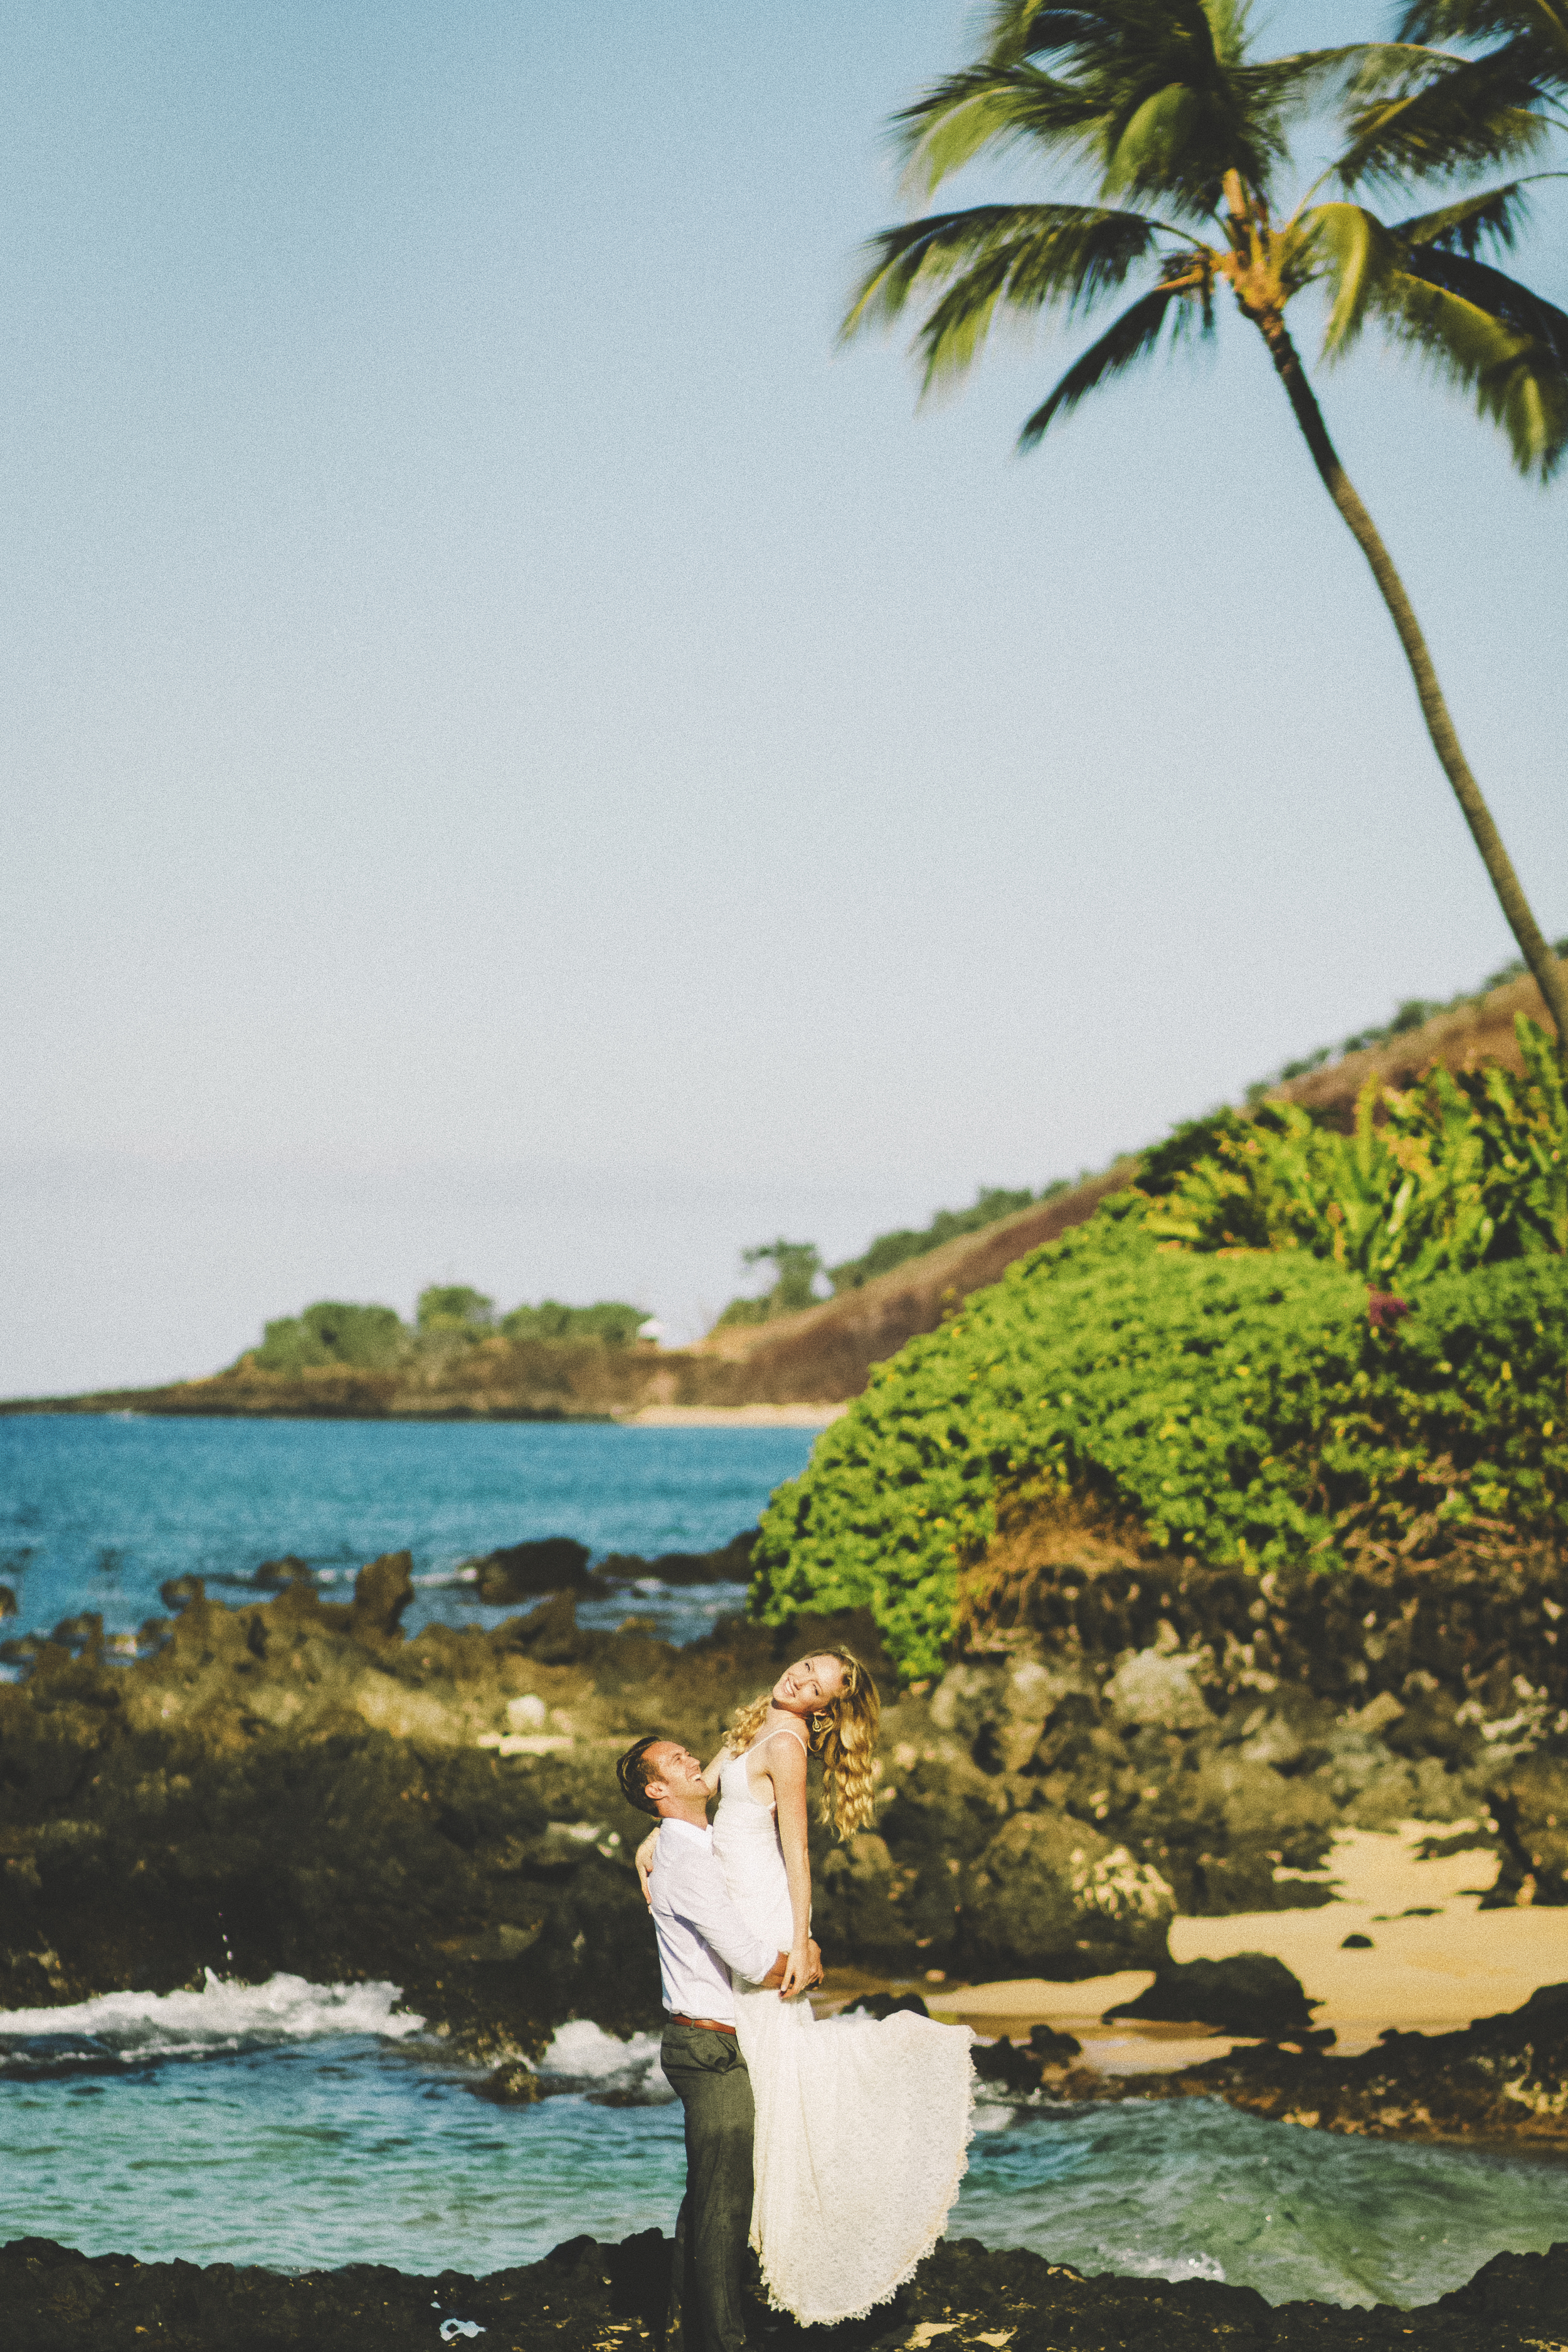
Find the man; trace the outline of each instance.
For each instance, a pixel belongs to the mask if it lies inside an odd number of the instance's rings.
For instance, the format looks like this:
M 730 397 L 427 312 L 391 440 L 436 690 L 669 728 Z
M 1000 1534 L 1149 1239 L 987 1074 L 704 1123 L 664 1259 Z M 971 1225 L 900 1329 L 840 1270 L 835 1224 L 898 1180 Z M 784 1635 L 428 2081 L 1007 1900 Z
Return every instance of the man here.
M 738 2045 L 731 1971 L 771 1988 L 782 1982 L 787 1955 L 754 1933 L 725 1891 L 707 1819 L 708 1794 L 699 1759 L 678 1742 L 653 1734 L 637 1742 L 616 1766 L 620 1786 L 629 1803 L 664 1823 L 648 1886 L 668 2018 L 661 2048 L 661 2067 L 684 2107 L 688 2183 L 677 2224 L 671 2281 L 670 2340 L 682 2352 L 744 2352 L 745 2327 L 741 2292 L 753 2193 L 753 2101 L 745 2063 Z M 821 1952 L 810 1944 L 808 1984 L 821 1981 Z

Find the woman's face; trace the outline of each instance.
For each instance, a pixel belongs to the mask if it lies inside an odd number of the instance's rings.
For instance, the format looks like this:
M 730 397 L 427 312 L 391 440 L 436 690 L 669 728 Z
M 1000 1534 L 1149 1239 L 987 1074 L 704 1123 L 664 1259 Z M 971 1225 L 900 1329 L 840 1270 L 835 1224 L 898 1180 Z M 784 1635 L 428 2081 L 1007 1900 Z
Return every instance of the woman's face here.
M 812 1717 L 831 1703 L 843 1687 L 844 1673 L 840 1661 L 827 1654 L 817 1654 L 801 1660 L 787 1669 L 772 1692 L 773 1704 L 779 1709 L 805 1717 Z

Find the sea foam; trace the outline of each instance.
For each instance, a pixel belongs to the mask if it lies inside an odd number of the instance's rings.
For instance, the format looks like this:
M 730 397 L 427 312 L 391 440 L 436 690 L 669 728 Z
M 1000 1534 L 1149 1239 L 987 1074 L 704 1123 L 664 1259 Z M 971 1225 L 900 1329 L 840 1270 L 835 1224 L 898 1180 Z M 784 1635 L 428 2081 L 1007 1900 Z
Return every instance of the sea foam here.
M 590 2021 L 575 2020 L 560 2026 L 539 2062 L 540 2088 L 549 2093 L 571 2092 L 619 2104 L 659 2104 L 673 2096 L 659 2064 L 660 2036 L 651 2032 L 638 2033 L 623 2042 Z
M 75 2004 L 0 2012 L 0 2063 L 8 2071 L 35 2064 L 116 2060 L 126 2064 L 170 2057 L 195 2057 L 297 2043 L 328 2036 L 370 2036 L 398 2042 L 422 2030 L 424 2017 L 398 2008 L 402 1988 L 386 1981 L 323 1985 L 281 1972 L 257 1985 L 218 1978 L 209 1969 L 200 1988 L 161 1994 L 133 1990 L 106 1994 Z

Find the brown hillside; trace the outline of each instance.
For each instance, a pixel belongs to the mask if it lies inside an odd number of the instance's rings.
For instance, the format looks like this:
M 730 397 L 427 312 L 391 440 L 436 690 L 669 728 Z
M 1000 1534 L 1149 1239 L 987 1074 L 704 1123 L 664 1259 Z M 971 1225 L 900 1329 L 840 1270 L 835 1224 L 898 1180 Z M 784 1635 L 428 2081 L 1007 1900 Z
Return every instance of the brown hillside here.
M 747 1401 L 835 1402 L 859 1394 L 872 1365 L 894 1354 L 911 1337 L 937 1327 L 947 1306 L 995 1281 L 1011 1262 L 1089 1218 L 1102 1199 L 1131 1180 L 1135 1164 L 1130 1160 L 1046 1202 L 1037 1203 L 974 1234 L 962 1236 L 812 1308 L 758 1326 L 718 1328 L 699 1345 L 701 1356 L 730 1362 Z
M 815 1307 L 763 1325 L 719 1328 L 700 1344 L 699 1355 L 730 1361 L 739 1376 L 732 1401 L 800 1402 L 837 1402 L 860 1393 L 871 1365 L 895 1353 L 910 1338 L 938 1326 L 946 1305 L 995 1281 L 1011 1262 L 1088 1218 L 1106 1195 L 1132 1180 L 1136 1163 L 1127 1160 L 1106 1174 L 973 1235 L 964 1236 Z M 1369 1076 L 1403 1087 L 1437 1063 L 1464 1070 L 1492 1061 L 1518 1072 L 1522 1066 L 1512 1022 L 1519 1012 L 1550 1026 L 1536 982 L 1523 977 L 1493 990 L 1472 1004 L 1447 1013 L 1379 1047 L 1365 1049 L 1272 1091 L 1276 1095 L 1329 1113 L 1336 1124 L 1351 1125 L 1357 1096 Z
M 396 1372 L 311 1371 L 297 1377 L 260 1372 L 247 1360 L 229 1372 L 160 1389 L 0 1404 L 0 1412 L 135 1410 L 158 1414 L 382 1418 L 565 1418 L 622 1416 L 649 1406 L 709 1407 L 837 1403 L 861 1393 L 871 1366 L 940 1323 L 946 1307 L 996 1280 L 1011 1262 L 1087 1219 L 1105 1196 L 1133 1179 L 1137 1162 L 1128 1159 L 1100 1177 L 942 1247 L 810 1309 L 762 1325 L 718 1329 L 691 1350 L 616 1349 L 581 1343 L 510 1343 L 499 1338 Z M 1436 1063 L 1464 1070 L 1491 1061 L 1516 1071 L 1522 1067 L 1512 1024 L 1518 1012 L 1545 1023 L 1543 1003 L 1533 981 L 1520 978 L 1380 1046 L 1363 1050 L 1271 1091 L 1351 1126 L 1357 1095 L 1369 1076 L 1393 1087 L 1406 1087 Z
M 1272 1098 L 1285 1098 L 1331 1115 L 1335 1123 L 1350 1127 L 1357 1096 L 1369 1076 L 1402 1089 L 1438 1062 L 1452 1069 L 1470 1069 L 1492 1061 L 1518 1073 L 1523 1066 L 1512 1022 L 1521 1013 L 1552 1030 L 1540 991 L 1533 979 L 1524 977 L 1505 983 L 1471 1004 L 1437 1015 L 1421 1027 L 1270 1090 Z

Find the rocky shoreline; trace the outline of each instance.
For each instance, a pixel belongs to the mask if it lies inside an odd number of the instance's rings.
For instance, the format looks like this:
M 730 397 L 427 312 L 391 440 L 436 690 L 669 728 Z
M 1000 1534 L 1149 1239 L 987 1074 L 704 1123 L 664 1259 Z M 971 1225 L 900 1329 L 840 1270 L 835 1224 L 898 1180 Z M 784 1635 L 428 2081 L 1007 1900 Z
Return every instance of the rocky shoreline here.
M 839 1848 L 815 1835 L 818 1929 L 830 1963 L 882 1982 L 1168 1971 L 1172 1916 L 1282 1909 L 1327 1899 L 1321 1869 L 1335 1828 L 1423 1820 L 1498 1856 L 1497 1902 L 1563 1905 L 1568 1887 L 1568 1703 L 1552 1563 L 1465 1564 L 1357 1578 L 1257 1580 L 1189 1569 L 1035 1570 L 1026 1616 L 934 1682 L 899 1689 L 868 1618 L 722 1623 L 700 1643 L 675 1650 L 630 1620 L 615 1634 L 582 1629 L 565 1591 L 493 1628 L 400 1630 L 411 1591 L 405 1554 L 363 1570 L 351 1605 L 323 1600 L 306 1579 L 225 1607 L 190 1582 L 167 1589 L 173 1616 L 145 1626 L 135 1662 L 116 1663 L 91 1617 L 5 1647 L 26 1678 L 0 1687 L 0 2005 L 11 2011 L 228 1977 L 391 1981 L 455 2053 L 498 2070 L 497 2095 L 533 2095 L 532 2064 L 562 2021 L 578 2016 L 626 2035 L 658 2018 L 655 1954 L 629 1858 L 637 1824 L 615 1789 L 614 1759 L 632 1736 L 658 1727 L 712 1753 L 729 1710 L 806 1646 L 846 1637 L 869 1656 L 889 1694 L 877 1826 Z M 1404 2035 L 1357 2059 L 1332 2056 L 1303 2024 L 1300 1991 L 1276 2013 L 1208 2019 L 1265 2045 L 1141 2084 L 1139 2095 L 1204 2094 L 1327 2128 L 1550 2143 L 1568 2138 L 1568 2017 L 1550 2003 L 1456 2036 Z M 1128 2096 L 1131 2085 L 1069 2066 L 1018 2082 L 1018 2096 Z
M 325 2345 L 375 2345 L 383 2352 L 430 2352 L 446 2321 L 462 2325 L 444 2340 L 466 2341 L 483 2329 L 485 2352 L 661 2352 L 669 2246 L 654 2230 L 614 2246 L 575 2238 L 537 2263 L 476 2280 L 449 2271 L 426 2279 L 368 2264 L 293 2276 L 230 2265 L 141 2264 L 114 2254 L 91 2259 L 43 2240 L 22 2240 L 0 2250 L 0 2306 L 26 2352 L 139 2352 L 150 2342 L 175 2352 L 316 2352 Z M 1461 2288 L 1411 2311 L 1383 2305 L 1367 2311 L 1304 2302 L 1272 2307 L 1254 2290 L 1213 2282 L 1092 2277 L 1025 2252 L 990 2252 L 971 2239 L 945 2242 L 892 2302 L 863 2321 L 805 2332 L 784 2315 L 755 2307 L 751 2332 L 765 2352 L 808 2345 L 816 2352 L 1194 2352 L 1220 2344 L 1233 2352 L 1357 2352 L 1399 2345 L 1445 2352 L 1558 2352 L 1568 2300 L 1568 2242 L 1542 2255 L 1497 2255 Z

